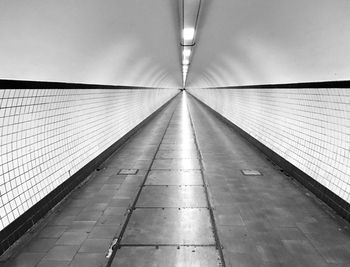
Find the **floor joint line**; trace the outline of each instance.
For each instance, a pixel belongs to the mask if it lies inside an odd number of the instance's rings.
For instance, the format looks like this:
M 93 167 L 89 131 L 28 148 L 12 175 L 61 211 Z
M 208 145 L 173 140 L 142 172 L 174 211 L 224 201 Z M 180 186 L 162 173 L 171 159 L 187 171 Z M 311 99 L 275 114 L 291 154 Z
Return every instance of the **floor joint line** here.
M 110 267 L 114 259 L 121 241 L 126 229 L 133 212 L 134 209 L 135 211 L 136 204 L 138 200 L 142 190 L 143 189 L 149 174 L 151 171 L 153 162 L 155 161 L 156 157 L 165 135 L 170 125 L 170 123 L 173 117 L 177 107 L 175 106 L 174 110 L 173 110 L 166 127 L 153 157 L 150 166 L 150 168 L 148 169 L 144 179 L 138 191 L 131 207 L 129 207 L 128 212 L 127 218 L 125 220 L 121 230 L 117 237 L 116 235 L 113 240 L 115 240 L 112 244 L 111 250 L 112 250 L 109 258 L 106 264 L 106 267 Z
M 194 126 L 192 117 L 190 111 L 189 105 L 187 102 L 187 108 L 191 126 L 192 127 L 195 145 L 199 156 L 200 171 L 204 186 L 204 189 L 206 197 L 209 212 L 215 240 L 217 249 L 218 249 L 222 265 L 222 267 L 226 267 L 226 265 L 222 248 L 223 248 L 220 241 L 218 234 L 216 223 L 214 215 L 212 206 L 210 200 L 208 190 L 208 184 L 206 181 L 205 176 L 203 170 L 204 169 L 203 164 L 203 159 L 199 146 L 197 139 L 196 132 Z
M 216 244 L 119 244 L 118 248 L 123 247 L 216 247 Z

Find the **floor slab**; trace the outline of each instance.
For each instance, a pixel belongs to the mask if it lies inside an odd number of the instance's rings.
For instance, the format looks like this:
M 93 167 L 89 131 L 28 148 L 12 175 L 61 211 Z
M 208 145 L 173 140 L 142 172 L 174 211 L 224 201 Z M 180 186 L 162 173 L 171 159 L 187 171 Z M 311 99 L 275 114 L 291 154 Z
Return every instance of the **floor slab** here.
M 201 168 L 199 160 L 194 158 L 189 158 L 191 159 L 155 159 L 152 165 L 151 169 L 153 170 L 157 169 L 174 170 L 200 170 Z
M 208 209 L 202 208 L 186 208 L 182 209 L 172 208 L 151 208 L 147 209 L 138 209 L 134 210 L 127 227 L 121 242 L 122 245 L 129 244 L 135 244 L 160 245 L 164 244 L 183 245 L 215 245 L 215 242 Z
M 145 185 L 203 185 L 203 181 L 202 179 L 201 172 L 197 170 L 152 170 L 148 175 Z
M 142 190 L 136 206 L 137 207 L 173 207 L 184 208 L 203 207 L 207 207 L 207 203 L 205 194 L 205 190 L 203 186 L 188 186 L 145 186 Z
M 117 251 L 117 255 L 111 265 L 117 267 L 151 267 L 158 266 L 177 267 L 179 266 L 184 267 L 203 267 L 207 266 L 214 267 L 220 267 L 220 259 L 217 251 L 215 247 L 201 247 L 189 246 L 184 247 L 182 246 L 178 248 L 176 247 L 161 247 L 157 248 L 153 247 L 122 247 Z
M 199 158 L 197 151 L 193 150 L 159 150 L 156 155 L 156 158 L 159 159 L 186 159 Z

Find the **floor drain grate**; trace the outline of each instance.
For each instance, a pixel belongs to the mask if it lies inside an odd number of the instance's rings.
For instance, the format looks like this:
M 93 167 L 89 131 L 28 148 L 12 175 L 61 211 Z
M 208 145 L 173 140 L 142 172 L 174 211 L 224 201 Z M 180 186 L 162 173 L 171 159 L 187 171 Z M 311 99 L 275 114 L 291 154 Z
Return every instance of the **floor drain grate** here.
M 120 172 L 119 170 L 118 175 L 133 175 L 137 174 L 138 170 L 139 169 L 120 169 Z
M 246 176 L 261 176 L 263 175 L 260 171 L 251 169 L 245 169 L 241 170 L 242 174 Z

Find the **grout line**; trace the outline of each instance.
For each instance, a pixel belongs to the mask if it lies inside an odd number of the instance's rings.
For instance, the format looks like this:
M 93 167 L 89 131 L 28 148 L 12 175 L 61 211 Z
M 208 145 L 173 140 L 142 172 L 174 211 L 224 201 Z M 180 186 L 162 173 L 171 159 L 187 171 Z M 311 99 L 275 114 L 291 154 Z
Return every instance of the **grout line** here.
M 209 209 L 206 205 L 205 207 L 203 206 L 193 207 L 195 206 L 188 207 L 182 207 L 184 206 L 178 207 L 173 207 L 175 206 L 169 207 L 161 207 L 157 206 L 151 207 L 150 206 L 144 207 L 140 206 L 136 206 L 135 209 L 164 209 L 162 210 L 167 209 L 179 209 L 177 210 L 186 209 Z
M 179 169 L 173 168 L 175 169 L 149 169 L 152 171 L 199 171 L 202 169 L 185 169 L 177 168 Z
M 214 236 L 216 244 L 216 248 L 218 249 L 220 256 L 222 267 L 226 267 L 226 265 L 224 257 L 221 243 L 219 238 L 216 224 L 212 206 L 210 200 L 209 196 L 208 187 L 209 186 L 205 178 L 205 176 L 203 170 L 204 170 L 203 163 L 203 159 L 199 146 L 197 139 L 196 133 L 193 122 L 188 102 L 187 104 L 187 108 L 193 133 L 194 139 L 198 154 L 199 154 L 199 160 L 201 168 L 200 170 L 205 190 L 206 200 L 207 200 L 207 204 L 209 208 L 210 219 L 212 224 Z
M 174 185 L 158 184 L 145 184 L 144 187 L 202 187 L 205 185 L 201 184 L 185 185 Z
M 141 244 L 122 244 L 118 246 L 121 247 L 179 247 L 177 248 L 182 247 L 216 247 L 216 244 L 145 244 L 139 243 Z
M 110 267 L 113 261 L 121 242 L 121 240 L 126 230 L 128 224 L 130 220 L 132 214 L 140 195 L 146 181 L 151 170 L 151 168 L 161 145 L 168 128 L 175 112 L 177 107 L 175 106 L 174 110 L 173 110 L 163 134 L 151 162 L 150 167 L 147 171 L 147 172 L 143 181 L 139 188 L 139 189 L 131 207 L 129 208 L 127 217 L 125 220 L 121 230 L 119 234 L 113 239 L 114 241 L 110 249 L 112 250 L 109 258 L 106 264 L 106 267 Z

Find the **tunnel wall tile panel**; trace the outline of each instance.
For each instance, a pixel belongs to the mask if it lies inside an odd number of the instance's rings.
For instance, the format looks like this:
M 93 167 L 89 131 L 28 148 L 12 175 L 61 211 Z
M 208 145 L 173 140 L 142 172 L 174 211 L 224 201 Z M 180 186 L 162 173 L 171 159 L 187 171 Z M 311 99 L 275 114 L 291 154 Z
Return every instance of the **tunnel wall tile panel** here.
M 273 151 L 307 174 L 344 200 L 350 203 L 350 89 L 343 88 L 281 89 L 191 89 L 191 93 L 210 107 Z
M 4 228 L 88 163 L 108 148 L 175 95 L 178 90 L 163 89 L 5 89 L 0 89 L 0 231 Z

